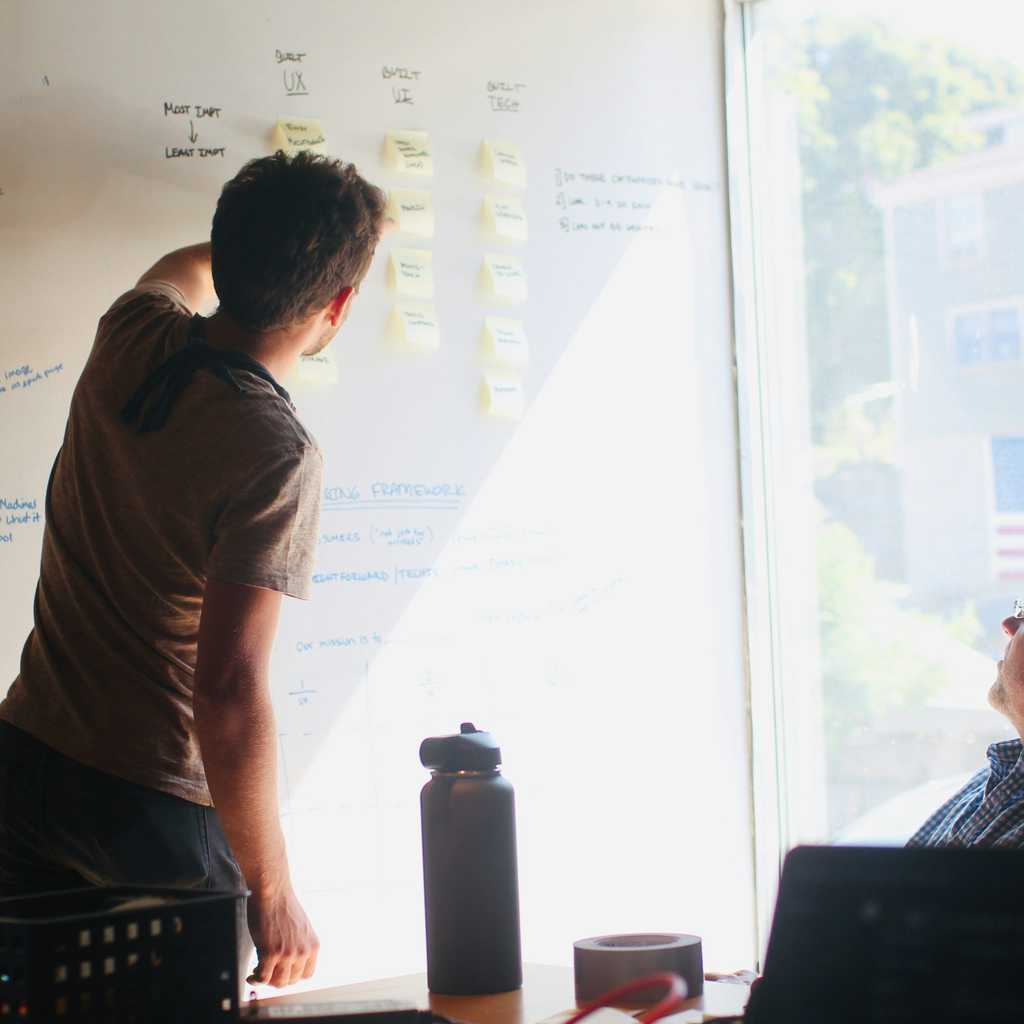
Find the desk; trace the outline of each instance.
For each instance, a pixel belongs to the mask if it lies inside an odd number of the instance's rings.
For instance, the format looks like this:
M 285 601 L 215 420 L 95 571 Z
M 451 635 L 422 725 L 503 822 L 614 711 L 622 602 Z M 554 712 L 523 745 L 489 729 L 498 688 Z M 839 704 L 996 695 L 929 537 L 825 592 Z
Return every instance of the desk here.
M 260 1000 L 267 1004 L 392 999 L 415 1003 L 420 1008 L 430 1008 L 439 1014 L 472 1024 L 535 1024 L 557 1013 L 571 1009 L 575 1004 L 573 970 L 569 967 L 526 964 L 524 968 L 524 987 L 519 991 L 490 996 L 439 996 L 428 993 L 426 974 L 409 975 Z M 746 986 L 720 982 L 705 982 L 705 995 L 687 1002 L 685 1007 L 701 1010 L 712 1016 L 727 1016 L 741 1014 L 749 992 Z

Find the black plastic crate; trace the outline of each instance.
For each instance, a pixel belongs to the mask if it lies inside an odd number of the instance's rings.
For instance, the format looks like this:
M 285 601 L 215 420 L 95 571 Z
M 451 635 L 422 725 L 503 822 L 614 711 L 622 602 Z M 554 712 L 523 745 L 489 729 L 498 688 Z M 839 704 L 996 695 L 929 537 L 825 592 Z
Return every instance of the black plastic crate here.
M 242 895 L 232 892 L 157 888 L 114 887 L 71 890 L 0 901 L 0 1021 L 36 1024 L 209 1024 L 236 1020 L 238 1009 L 238 931 Z

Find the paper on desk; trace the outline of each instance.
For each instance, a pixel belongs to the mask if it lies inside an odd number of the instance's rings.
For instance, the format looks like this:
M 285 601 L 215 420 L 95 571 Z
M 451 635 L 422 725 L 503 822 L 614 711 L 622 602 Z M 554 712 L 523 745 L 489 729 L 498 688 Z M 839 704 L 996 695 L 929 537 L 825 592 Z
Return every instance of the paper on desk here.
M 609 1007 L 605 1007 L 594 1011 L 585 1019 L 592 1024 L 635 1024 L 634 1018 L 624 1011 Z M 574 1009 L 555 1014 L 546 1018 L 537 1024 L 562 1024 L 579 1011 Z

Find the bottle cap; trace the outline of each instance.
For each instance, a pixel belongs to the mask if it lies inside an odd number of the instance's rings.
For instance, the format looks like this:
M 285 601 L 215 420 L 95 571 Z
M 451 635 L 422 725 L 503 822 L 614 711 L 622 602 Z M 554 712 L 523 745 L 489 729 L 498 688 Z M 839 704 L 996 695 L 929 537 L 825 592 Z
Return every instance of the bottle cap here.
M 420 746 L 420 760 L 425 767 L 432 770 L 444 772 L 471 771 L 483 771 L 495 769 L 501 764 L 501 750 L 491 733 L 478 730 L 472 723 L 461 723 L 459 734 L 425 739 Z

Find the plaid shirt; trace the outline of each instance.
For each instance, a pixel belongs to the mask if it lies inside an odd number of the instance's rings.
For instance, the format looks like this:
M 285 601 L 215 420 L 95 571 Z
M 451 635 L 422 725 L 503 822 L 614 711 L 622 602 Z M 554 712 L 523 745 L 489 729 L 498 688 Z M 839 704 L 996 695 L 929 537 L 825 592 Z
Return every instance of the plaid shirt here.
M 961 790 L 934 813 L 908 842 L 907 846 L 992 847 L 1024 849 L 1024 744 L 1019 738 L 991 744 L 987 752 L 989 766 L 978 772 Z

